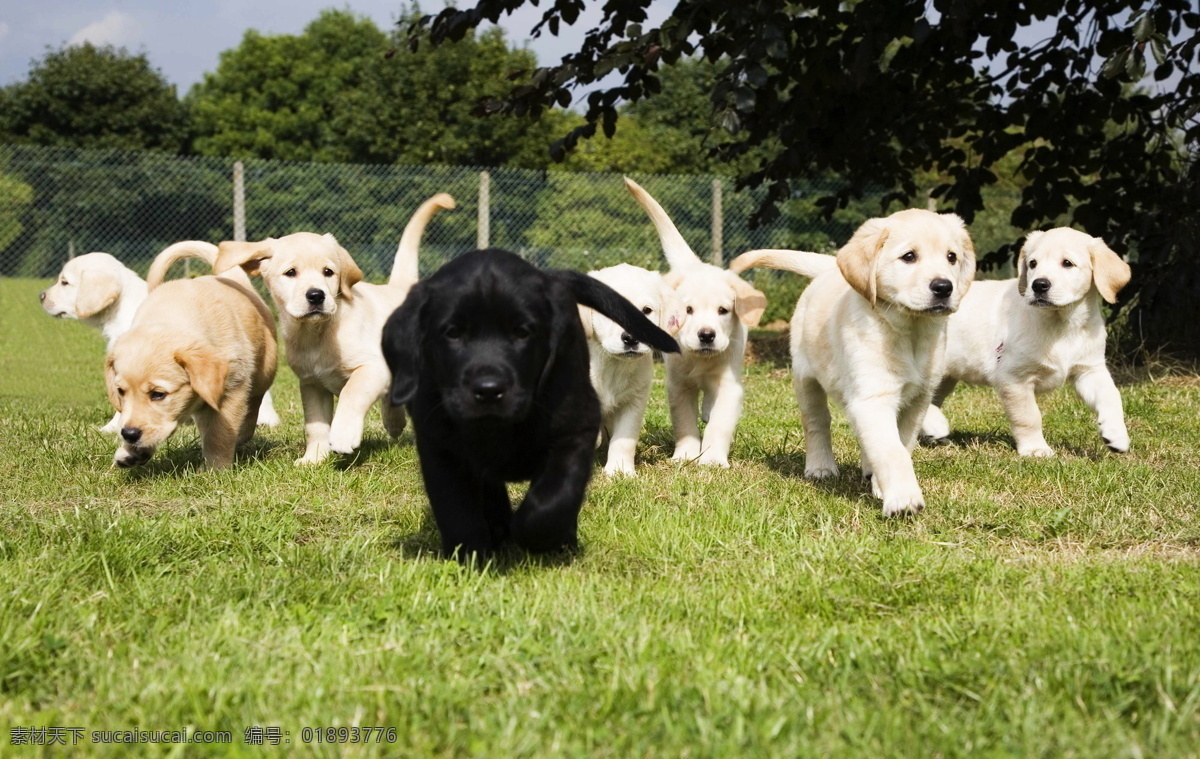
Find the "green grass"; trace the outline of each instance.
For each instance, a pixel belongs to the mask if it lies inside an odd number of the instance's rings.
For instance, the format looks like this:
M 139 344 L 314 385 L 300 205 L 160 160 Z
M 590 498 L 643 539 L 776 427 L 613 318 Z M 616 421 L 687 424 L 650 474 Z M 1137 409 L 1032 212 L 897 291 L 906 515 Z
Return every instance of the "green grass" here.
M 235 742 L 225 747 L 141 747 L 144 753 L 251 755 L 263 750 L 241 744 L 245 726 L 277 726 L 290 732 L 291 745 L 264 749 L 273 754 L 461 756 L 702 756 L 947 755 L 1200 756 L 1200 381 L 1174 374 L 1123 385 L 1134 452 L 1122 457 L 1104 451 L 1086 408 L 1067 390 L 1044 400 L 1046 438 L 1061 454 L 1053 460 L 1019 460 L 997 404 L 990 392 L 966 388 L 946 404 L 959 443 L 914 455 L 929 507 L 915 520 L 885 520 L 857 477 L 857 449 L 842 418 L 836 416 L 835 443 L 843 474 L 830 486 L 804 481 L 802 437 L 786 368 L 770 359 L 748 370 L 746 408 L 727 472 L 673 464 L 662 382 L 656 383 L 636 480 L 594 481 L 581 517 L 582 553 L 573 559 L 530 560 L 510 553 L 482 572 L 440 560 L 409 434 L 389 444 L 375 412 L 361 456 L 310 469 L 291 466 L 302 449 L 302 418 L 294 375 L 281 369 L 275 399 L 285 425 L 258 438 L 230 471 L 204 471 L 193 430 L 181 430 L 148 466 L 132 474 L 109 468 L 115 443 L 95 430 L 110 416 L 101 379 L 102 339 L 78 323 L 53 322 L 37 309 L 39 282 L 0 281 L 0 754 L 33 755 L 6 745 L 13 726 L 54 725 L 100 729 L 230 730 Z M 396 727 L 395 745 L 321 746 L 301 743 L 302 727 L 351 725 Z M 127 756 L 127 748 L 84 742 L 74 753 Z

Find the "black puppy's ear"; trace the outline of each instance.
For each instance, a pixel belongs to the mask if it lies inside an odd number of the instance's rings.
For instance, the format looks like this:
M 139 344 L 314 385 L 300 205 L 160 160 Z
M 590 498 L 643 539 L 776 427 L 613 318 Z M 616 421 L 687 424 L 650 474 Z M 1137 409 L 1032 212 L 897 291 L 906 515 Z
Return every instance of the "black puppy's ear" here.
M 382 351 L 392 376 L 390 392 L 390 403 L 394 406 L 401 406 L 412 400 L 416 393 L 421 369 L 421 347 L 424 332 L 423 315 L 428 297 L 428 286 L 423 283 L 417 283 L 410 290 L 401 306 L 394 311 L 385 324 L 382 333 Z
M 643 313 L 625 298 L 607 285 L 582 273 L 568 270 L 551 270 L 546 273 L 561 282 L 570 292 L 578 304 L 591 308 L 609 318 L 624 328 L 639 341 L 664 352 L 676 353 L 680 350 L 677 342 L 667 333 L 645 317 Z

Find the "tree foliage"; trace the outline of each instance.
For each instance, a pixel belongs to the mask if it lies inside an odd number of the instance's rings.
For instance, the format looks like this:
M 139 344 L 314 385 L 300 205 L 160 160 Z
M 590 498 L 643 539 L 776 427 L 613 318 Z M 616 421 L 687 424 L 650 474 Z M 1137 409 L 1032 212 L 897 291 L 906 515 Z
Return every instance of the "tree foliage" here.
M 180 151 L 184 143 L 187 117 L 173 87 L 144 55 L 134 55 L 112 46 L 98 47 L 86 44 L 51 50 L 31 67 L 28 79 L 0 89 L 0 141 L 16 144 L 33 144 L 46 146 Z
M 466 36 L 455 44 L 413 53 L 400 45 L 399 32 L 384 33 L 370 19 L 342 10 L 327 10 L 298 34 L 266 36 L 249 30 L 238 47 L 222 53 L 219 66 L 188 94 L 196 129 L 195 150 L 201 154 L 306 161 L 541 166 L 548 162 L 543 147 L 553 132 L 554 124 L 530 125 L 515 119 L 483 121 L 470 116 L 475 100 L 506 91 L 510 71 L 531 69 L 536 61 L 528 51 L 510 49 L 500 29 Z
M 1200 13 L 1190 0 L 934 0 L 932 7 L 924 0 L 808 0 L 786 4 L 765 0 L 731 4 L 717 0 L 681 0 L 660 27 L 646 28 L 648 0 L 605 4 L 603 22 L 583 35 L 578 51 L 520 81 L 503 97 L 480 101 L 478 112 L 539 116 L 570 103 L 572 88 L 593 85 L 616 70 L 622 82 L 589 93 L 584 123 L 569 132 L 551 148 L 560 159 L 584 138 L 617 132 L 621 102 L 651 102 L 666 93 L 664 71 L 689 55 L 722 64 L 710 94 L 711 119 L 734 137 L 713 147 L 713 155 L 733 163 L 762 151 L 740 175 L 742 185 L 767 188 L 756 218 L 772 219 L 801 178 L 833 174 L 846 183 L 821 201 L 829 214 L 875 187 L 889 188 L 880 205 L 921 202 L 921 176 L 945 179 L 933 192 L 939 203 L 973 221 L 997 179 L 996 165 L 1017 153 L 1021 195 L 1009 219 L 1021 231 L 1065 221 L 1103 238 L 1134 261 L 1134 283 L 1124 301 L 1149 313 L 1140 336 L 1156 342 L 1200 340 L 1190 326 L 1200 315 L 1200 201 L 1200 34 Z M 409 27 L 415 45 L 427 31 L 434 43 L 458 39 L 485 20 L 496 21 L 526 0 L 480 0 L 469 10 L 450 7 Z M 584 0 L 553 0 L 531 33 L 558 33 L 578 19 Z M 991 265 L 1011 260 L 1019 241 L 1012 240 L 984 258 Z

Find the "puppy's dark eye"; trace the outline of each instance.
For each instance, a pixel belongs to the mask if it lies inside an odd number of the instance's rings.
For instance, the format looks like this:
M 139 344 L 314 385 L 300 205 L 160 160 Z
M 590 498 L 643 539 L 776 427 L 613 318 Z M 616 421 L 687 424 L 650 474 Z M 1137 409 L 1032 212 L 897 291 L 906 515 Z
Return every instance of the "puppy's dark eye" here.
M 1037 265 L 1037 263 L 1035 259 L 1034 261 L 1030 261 L 1028 264 L 1028 268 L 1031 269 L 1035 269 Z
M 323 270 L 324 277 L 330 277 L 334 276 L 334 271 L 327 267 Z
M 914 263 L 917 259 L 917 254 L 913 251 L 909 251 L 901 256 L 901 260 L 907 263 Z
M 70 284 L 64 279 L 63 278 L 60 282 L 61 285 L 63 286 L 67 286 Z
M 723 316 L 729 313 L 729 309 L 728 309 L 724 307 L 719 307 L 717 311 L 719 315 Z
M 462 329 L 456 325 L 449 325 L 444 331 L 444 336 L 450 340 L 459 340 L 462 336 Z
M 532 334 L 532 330 L 528 326 L 522 325 L 514 328 L 511 334 L 513 339 L 518 340 L 524 340 L 529 338 Z
M 149 394 L 150 400 L 155 401 L 159 401 L 165 398 L 167 394 L 161 391 L 151 391 Z
M 689 307 L 686 307 L 686 313 L 690 315 L 691 314 L 693 313 L 693 309 L 691 306 L 687 306 Z
M 652 314 L 653 310 L 650 306 L 646 306 L 642 308 L 642 314 L 647 315 Z
M 125 391 L 123 388 L 119 388 L 117 389 L 118 395 L 123 397 L 125 395 Z
M 948 252 L 947 257 L 949 263 L 954 264 L 957 262 L 957 255 L 953 252 Z
M 284 276 L 291 278 L 296 276 L 297 272 L 295 268 L 291 268 L 284 272 Z
M 1069 260 L 1063 260 L 1062 264 L 1063 268 L 1071 268 L 1075 266 L 1075 264 Z

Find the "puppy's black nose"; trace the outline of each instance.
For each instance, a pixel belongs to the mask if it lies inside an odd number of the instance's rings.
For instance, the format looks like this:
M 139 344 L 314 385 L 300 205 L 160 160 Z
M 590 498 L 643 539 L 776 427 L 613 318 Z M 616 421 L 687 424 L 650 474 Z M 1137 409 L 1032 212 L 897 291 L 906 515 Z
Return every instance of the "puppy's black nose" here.
M 1035 293 L 1040 294 L 1046 293 L 1052 286 L 1050 281 L 1045 278 L 1037 278 L 1032 283 L 1032 288 Z
M 710 328 L 706 328 L 698 331 L 698 338 L 701 344 L 706 345 L 712 344 L 715 340 L 716 334 L 714 330 Z
M 308 302 L 315 305 L 323 303 L 325 299 L 325 292 L 317 288 L 312 288 L 307 290 L 305 295 Z
M 45 291 L 41 291 L 39 295 L 39 301 L 44 302 L 47 296 Z
M 472 385 L 471 388 L 475 400 L 481 403 L 489 404 L 498 402 L 503 398 L 505 389 L 504 385 L 500 380 L 490 377 L 477 379 Z
M 129 427 L 123 427 L 121 430 L 121 437 L 127 442 L 131 444 L 137 443 L 140 439 L 142 432 L 140 429 Z
M 637 346 L 639 341 L 628 332 L 622 332 L 621 337 L 622 343 L 627 348 L 633 348 Z
M 953 284 L 950 280 L 943 278 L 939 278 L 931 281 L 929 286 L 932 292 L 939 298 L 946 298 L 950 296 L 953 291 Z

